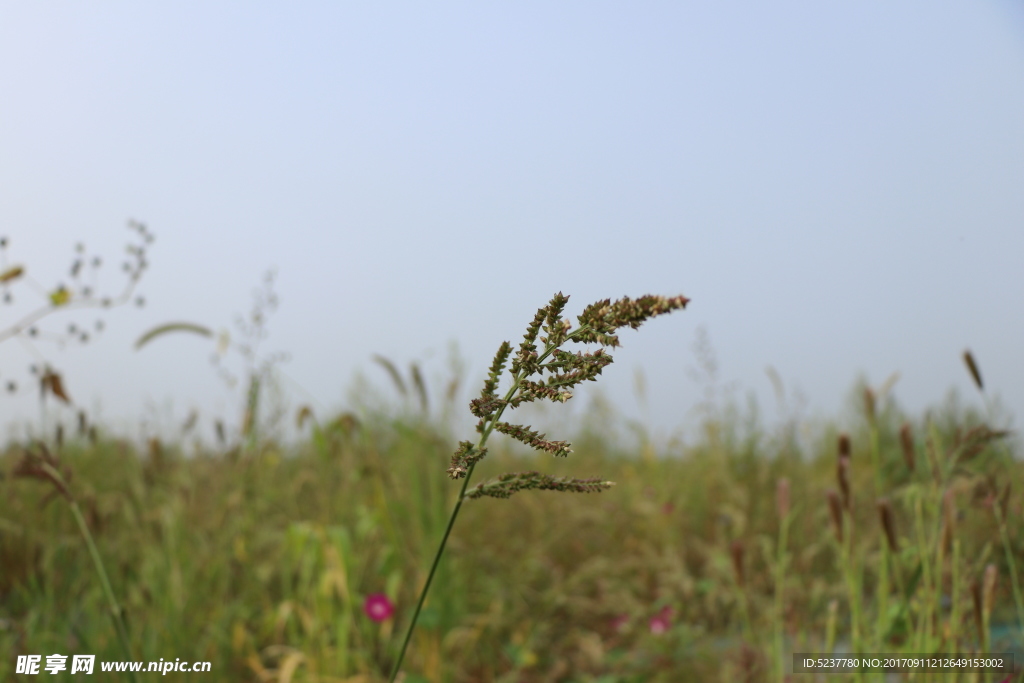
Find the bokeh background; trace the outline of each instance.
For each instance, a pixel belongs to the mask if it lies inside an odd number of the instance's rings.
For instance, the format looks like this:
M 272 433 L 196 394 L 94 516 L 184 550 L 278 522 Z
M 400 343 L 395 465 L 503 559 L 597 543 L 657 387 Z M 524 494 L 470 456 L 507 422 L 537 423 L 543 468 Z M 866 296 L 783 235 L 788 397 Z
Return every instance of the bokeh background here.
M 907 410 L 920 410 L 957 388 L 975 401 L 959 355 L 972 348 L 988 387 L 1011 417 L 1024 408 L 1024 5 L 1010 1 L 767 3 L 325 3 L 205 2 L 0 5 L 0 234 L 8 236 L 8 261 L 23 264 L 44 293 L 65 280 L 78 242 L 105 259 L 100 289 L 120 291 L 127 219 L 141 220 L 157 235 L 139 291 L 147 305 L 102 312 L 60 312 L 39 326 L 54 331 L 102 317 L 107 329 L 85 347 L 4 342 L 0 378 L 28 386 L 40 353 L 64 374 L 71 397 L 108 424 L 136 425 L 141 419 L 181 420 L 191 409 L 238 424 L 243 397 L 210 367 L 211 340 L 184 336 L 161 339 L 135 353 L 132 343 L 155 324 L 181 319 L 232 331 L 268 268 L 276 268 L 279 301 L 263 349 L 292 355 L 280 368 L 306 391 L 292 397 L 326 413 L 350 406 L 360 371 L 386 395 L 392 388 L 372 354 L 422 365 L 433 388 L 450 376 L 453 345 L 465 369 L 464 395 L 475 391 L 500 340 L 517 340 L 534 311 L 559 290 L 571 295 L 570 313 L 599 298 L 682 293 L 692 298 L 691 308 L 627 335 L 600 388 L 618 410 L 665 434 L 681 428 L 712 387 L 740 402 L 756 397 L 768 421 L 781 414 L 766 367 L 783 379 L 784 411 L 836 414 L 858 375 L 875 386 L 899 371 L 895 394 Z M 38 418 L 35 394 L 0 395 L 4 423 Z M 20 283 L 0 325 L 10 325 L 18 308 L 46 301 L 26 283 Z M 578 412 L 596 392 L 583 389 Z

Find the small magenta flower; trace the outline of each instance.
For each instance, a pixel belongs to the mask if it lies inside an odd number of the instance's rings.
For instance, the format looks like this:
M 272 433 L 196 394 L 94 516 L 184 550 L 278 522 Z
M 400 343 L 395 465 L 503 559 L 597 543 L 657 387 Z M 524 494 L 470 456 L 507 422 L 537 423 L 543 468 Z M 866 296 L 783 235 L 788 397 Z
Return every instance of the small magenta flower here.
M 381 622 L 390 618 L 394 611 L 394 606 L 385 594 L 379 593 L 368 595 L 364 603 L 364 610 L 368 617 L 377 622 Z
M 651 618 L 649 624 L 650 632 L 656 635 L 660 635 L 666 632 L 671 627 L 671 616 L 673 611 L 671 607 L 666 606 L 655 616 Z

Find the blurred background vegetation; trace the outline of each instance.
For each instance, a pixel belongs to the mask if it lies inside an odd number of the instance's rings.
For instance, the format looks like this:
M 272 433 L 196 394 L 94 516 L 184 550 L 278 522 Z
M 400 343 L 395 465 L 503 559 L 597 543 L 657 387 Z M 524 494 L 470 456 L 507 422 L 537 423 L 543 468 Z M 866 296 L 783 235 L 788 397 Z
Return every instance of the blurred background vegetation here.
M 512 468 L 605 477 L 619 484 L 609 492 L 584 496 L 529 492 L 505 501 L 471 501 L 455 531 L 406 660 L 406 681 L 574 681 L 791 680 L 788 653 L 850 647 L 856 639 L 865 652 L 967 652 L 1013 646 L 1019 629 L 1012 577 L 1022 557 L 1021 469 L 1012 452 L 1016 442 L 954 396 L 922 417 L 904 415 L 893 397 L 860 384 L 851 393 L 854 412 L 811 426 L 793 420 L 766 429 L 752 407 L 708 404 L 690 438 L 655 443 L 638 424 L 626 424 L 598 402 L 577 426 L 573 454 L 566 462 L 520 450 L 501 438 L 479 468 L 480 480 Z M 290 443 L 242 435 L 216 448 L 185 438 L 135 442 L 99 429 L 77 431 L 71 422 L 45 440 L 66 470 L 121 602 L 134 656 L 139 660 L 186 659 L 212 661 L 211 674 L 168 674 L 170 680 L 277 681 L 377 681 L 385 677 L 459 487 L 444 474 L 459 434 L 445 418 L 456 406 L 428 413 L 426 401 L 388 409 L 363 409 L 319 419 L 308 406 L 291 411 L 304 436 Z M 10 443 L 0 459 L 0 679 L 21 680 L 12 672 L 17 654 L 94 653 L 99 660 L 123 660 L 88 554 L 67 508 L 47 483 L 14 476 L 33 443 Z M 843 490 L 850 490 L 840 542 L 826 492 Z M 385 594 L 396 611 L 376 622 L 362 608 L 372 594 Z M 840 431 L 850 436 L 849 466 L 837 468 Z M 877 502 L 886 498 L 895 546 L 886 537 Z M 778 542 L 784 518 L 789 539 Z

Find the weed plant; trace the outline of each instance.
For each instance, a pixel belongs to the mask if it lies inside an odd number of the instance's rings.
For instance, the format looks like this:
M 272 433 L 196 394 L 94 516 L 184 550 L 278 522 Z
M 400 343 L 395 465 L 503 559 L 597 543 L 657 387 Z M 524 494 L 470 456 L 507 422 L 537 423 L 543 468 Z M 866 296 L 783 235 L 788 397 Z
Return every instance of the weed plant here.
M 546 436 L 526 427 L 501 421 L 503 411 L 540 399 L 564 403 L 573 396 L 571 388 L 587 380 L 593 381 L 613 359 L 603 348 L 588 354 L 564 351 L 561 347 L 568 342 L 594 343 L 615 347 L 620 344 L 615 332 L 622 327 L 638 328 L 647 319 L 686 307 L 686 297 L 646 296 L 636 300 L 624 298 L 615 302 L 604 300 L 588 306 L 578 318 L 579 326 L 574 330 L 570 321 L 561 317 L 569 298 L 558 292 L 546 307 L 540 308 L 529 325 L 510 368 L 511 384 L 503 398 L 496 393 L 513 347 L 508 341 L 501 342 L 480 397 L 470 402 L 470 410 L 479 420 L 476 429 L 480 436 L 477 442 L 461 441 L 447 473 L 454 480 L 462 479 L 463 483 L 414 611 L 390 678 L 393 683 L 398 674 L 412 634 L 452 529 L 465 500 L 483 497 L 506 499 L 518 491 L 535 489 L 585 493 L 606 490 L 615 484 L 598 478 L 556 477 L 536 471 L 506 473 L 469 491 L 468 485 L 477 464 L 487 453 L 486 443 L 493 430 L 503 433 L 539 451 L 556 456 L 567 456 L 571 451 L 567 442 L 546 440 Z M 539 339 L 544 348 L 538 352 L 537 341 L 542 325 L 546 336 Z
M 860 386 L 854 421 L 822 423 L 802 442 L 792 424 L 770 432 L 739 411 L 709 411 L 693 438 L 635 450 L 596 428 L 575 435 L 574 451 L 601 479 L 567 479 L 559 472 L 565 444 L 510 425 L 499 430 L 503 409 L 528 392 L 557 397 L 568 388 L 550 376 L 596 373 L 603 354 L 557 355 L 550 344 L 571 336 L 550 306 L 536 326 L 537 351 L 504 344 L 481 395 L 473 401 L 483 432 L 451 458 L 452 432 L 425 412 L 341 414 L 319 421 L 308 410 L 302 420 L 310 436 L 289 449 L 264 437 L 248 450 L 207 449 L 185 458 L 181 444 L 152 441 L 143 447 L 111 437 L 67 436 L 61 443 L 10 445 L 0 457 L 0 680 L 18 680 L 13 665 L 21 654 L 96 654 L 99 660 L 175 658 L 213 662 L 207 681 L 380 682 L 400 666 L 405 682 L 586 682 L 826 680 L 792 672 L 792 652 L 981 653 L 1021 649 L 1020 569 L 1024 539 L 1020 493 L 1024 474 L 989 398 L 982 413 L 951 402 L 916 419 L 902 412 L 891 394 Z M 526 494 L 476 502 L 455 526 L 451 514 L 473 491 L 511 494 L 516 487 L 594 486 L 616 481 L 600 498 Z M 1004 681 L 1008 675 L 951 670 L 942 674 L 899 674 L 899 680 Z M 515 443 L 482 440 L 492 431 L 513 432 L 544 451 L 524 451 Z M 542 385 L 529 372 L 551 361 L 562 362 Z M 483 484 L 453 486 L 451 478 L 473 469 Z M 878 673 L 856 673 L 827 680 L 883 680 Z M 983 392 L 978 363 L 970 356 L 969 371 Z M 32 470 L 45 461 L 59 481 Z M 440 538 L 447 538 L 445 561 L 436 563 Z M 503 392 L 497 391 L 506 361 L 512 361 Z M 169 674 L 165 680 L 197 680 L 199 675 Z M 88 680 L 122 680 L 99 672 Z M 97 555 L 108 580 L 98 581 Z

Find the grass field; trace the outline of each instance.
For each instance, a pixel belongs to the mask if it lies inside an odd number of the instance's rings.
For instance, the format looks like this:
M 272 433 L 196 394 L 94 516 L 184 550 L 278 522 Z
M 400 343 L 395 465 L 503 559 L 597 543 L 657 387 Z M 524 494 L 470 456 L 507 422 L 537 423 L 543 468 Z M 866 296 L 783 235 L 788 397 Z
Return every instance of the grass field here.
M 992 633 L 1020 633 L 1021 497 L 1024 481 L 1009 440 L 984 423 L 983 416 L 952 403 L 917 419 L 901 414 L 893 402 L 867 393 L 845 436 L 831 423 L 801 437 L 795 423 L 765 431 L 736 411 L 715 411 L 684 443 L 620 445 L 605 432 L 581 430 L 568 460 L 523 450 L 504 436 L 493 440 L 478 481 L 510 469 L 604 477 L 618 485 L 602 493 L 567 495 L 527 490 L 507 499 L 466 501 L 401 668 L 406 681 L 727 681 L 816 680 L 811 674 L 791 674 L 790 653 L 847 649 L 868 653 L 963 653 L 999 650 Z M 104 432 L 49 443 L 91 533 L 121 607 L 130 650 L 136 660 L 202 660 L 212 662 L 211 673 L 168 673 L 164 681 L 385 681 L 459 490 L 445 472 L 459 436 L 440 421 L 395 411 L 306 422 L 307 439 L 286 448 L 269 441 L 195 452 L 189 444 L 153 441 L 141 449 Z M 40 445 L 10 445 L 0 460 L 0 681 L 36 680 L 14 672 L 17 655 L 96 654 L 98 660 L 126 660 L 100 581 L 67 500 L 28 466 Z M 916 677 L 943 680 L 1005 680 L 1006 674 L 960 672 Z M 127 680 L 127 675 L 97 672 L 80 680 Z M 884 680 L 871 673 L 847 675 L 850 680 Z

